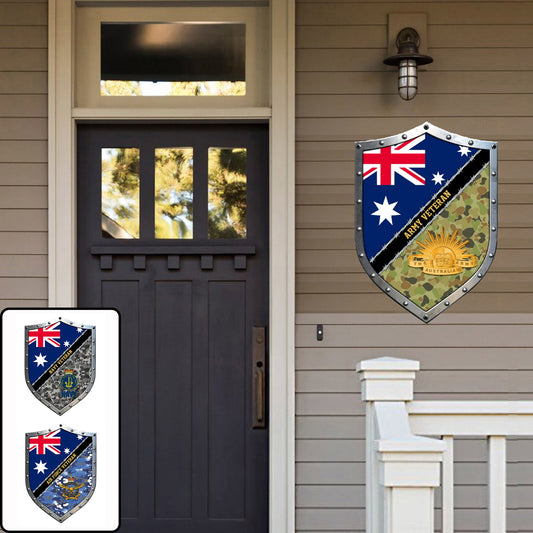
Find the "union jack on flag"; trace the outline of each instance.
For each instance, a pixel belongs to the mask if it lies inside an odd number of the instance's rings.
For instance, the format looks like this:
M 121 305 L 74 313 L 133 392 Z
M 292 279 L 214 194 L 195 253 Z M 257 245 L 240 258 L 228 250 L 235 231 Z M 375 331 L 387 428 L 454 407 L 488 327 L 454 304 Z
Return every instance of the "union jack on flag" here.
M 56 323 L 43 327 L 28 331 L 28 344 L 32 344 L 35 343 L 35 347 L 44 348 L 47 343 L 55 347 L 60 347 L 60 343 L 55 339 L 60 339 L 61 335 L 59 328 L 60 322 L 56 322 Z
M 35 450 L 38 455 L 46 454 L 46 451 L 49 451 L 57 455 L 61 453 L 60 449 L 55 446 L 61 446 L 61 438 L 56 435 L 60 432 L 60 428 L 47 434 L 43 434 L 33 437 L 29 438 L 29 450 L 30 452 Z
M 397 174 L 415 185 L 425 185 L 425 177 L 413 170 L 415 168 L 425 168 L 426 160 L 425 150 L 414 150 L 412 149 L 425 139 L 425 134 L 415 138 L 396 145 L 365 151 L 363 157 L 363 179 L 366 179 L 375 174 L 377 175 L 377 185 L 395 185 L 395 175 Z

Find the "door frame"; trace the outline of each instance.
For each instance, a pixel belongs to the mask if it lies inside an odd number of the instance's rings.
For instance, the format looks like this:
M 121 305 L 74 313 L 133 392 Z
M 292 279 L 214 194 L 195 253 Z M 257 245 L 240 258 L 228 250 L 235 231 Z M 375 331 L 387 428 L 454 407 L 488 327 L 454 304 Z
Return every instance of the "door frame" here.
M 270 354 L 269 481 L 269 532 L 274 533 L 293 533 L 295 529 L 295 434 L 294 426 L 295 404 L 294 326 L 295 322 L 295 121 L 295 0 L 270 0 L 270 68 L 271 90 L 270 107 L 217 110 L 186 109 L 138 110 L 133 117 L 130 110 L 79 109 L 75 107 L 74 88 L 74 34 L 76 5 L 90 5 L 93 0 L 48 0 L 49 11 L 48 144 L 48 306 L 76 306 L 76 173 L 75 168 L 76 122 L 86 120 L 132 119 L 216 119 L 268 120 L 270 127 L 270 318 L 269 350 Z M 151 0 L 138 0 L 139 4 L 150 5 Z M 122 3 L 109 0 L 109 5 Z

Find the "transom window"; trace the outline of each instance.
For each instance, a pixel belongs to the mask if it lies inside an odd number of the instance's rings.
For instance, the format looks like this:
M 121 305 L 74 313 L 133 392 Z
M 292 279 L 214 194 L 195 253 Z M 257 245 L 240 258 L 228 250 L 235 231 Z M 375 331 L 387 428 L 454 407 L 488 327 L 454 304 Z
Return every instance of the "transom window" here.
M 246 94 L 245 57 L 246 44 L 245 35 L 245 24 L 225 22 L 190 22 L 162 23 L 101 23 L 101 71 L 100 92 L 101 96 L 241 96 Z
M 105 7 L 84 5 L 76 10 L 76 84 L 75 113 L 82 116 L 95 109 L 113 109 L 114 114 L 124 115 L 118 109 L 130 109 L 130 116 L 146 115 L 141 109 L 169 110 L 166 114 L 177 114 L 177 109 L 194 110 L 194 115 L 209 114 L 206 110 L 215 109 L 257 108 L 260 116 L 267 115 L 270 103 L 269 10 L 268 4 L 260 1 L 245 6 L 229 6 L 223 1 L 207 6 L 182 6 L 152 7 L 141 5 L 133 9 L 115 6 Z

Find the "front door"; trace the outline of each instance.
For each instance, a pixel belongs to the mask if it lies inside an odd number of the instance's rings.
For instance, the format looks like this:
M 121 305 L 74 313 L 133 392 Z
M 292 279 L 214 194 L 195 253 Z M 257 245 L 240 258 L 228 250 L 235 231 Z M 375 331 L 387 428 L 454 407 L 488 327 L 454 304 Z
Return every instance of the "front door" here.
M 121 531 L 128 533 L 266 533 L 268 529 L 268 468 L 266 330 L 268 314 L 268 128 L 261 124 L 90 124 L 78 126 L 77 168 L 78 172 L 78 306 L 118 308 L 121 318 Z M 96 377 L 105 370 L 105 361 L 97 361 Z

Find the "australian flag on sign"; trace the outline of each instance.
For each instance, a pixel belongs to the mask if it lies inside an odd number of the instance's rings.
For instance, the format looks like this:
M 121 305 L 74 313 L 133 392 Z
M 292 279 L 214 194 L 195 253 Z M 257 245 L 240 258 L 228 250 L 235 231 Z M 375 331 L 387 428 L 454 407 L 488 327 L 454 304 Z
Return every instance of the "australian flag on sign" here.
M 61 428 L 53 430 L 47 430 L 31 433 L 26 433 L 26 488 L 33 501 L 48 514 L 61 523 L 86 504 L 94 492 L 96 483 L 96 434 L 77 432 L 71 429 Z
M 59 319 L 55 322 L 25 326 L 25 338 L 26 354 L 25 359 L 26 381 L 31 392 L 44 404 L 58 414 L 61 415 L 85 397 L 91 389 L 95 378 L 95 326 L 79 325 L 66 320 Z
M 426 322 L 430 321 L 449 305 L 468 292 L 484 276 L 495 254 L 497 227 L 497 143 L 468 138 L 451 133 L 428 123 L 393 137 L 356 143 L 355 155 L 356 167 L 356 186 L 355 237 L 357 253 L 363 267 L 377 285 L 405 308 Z

